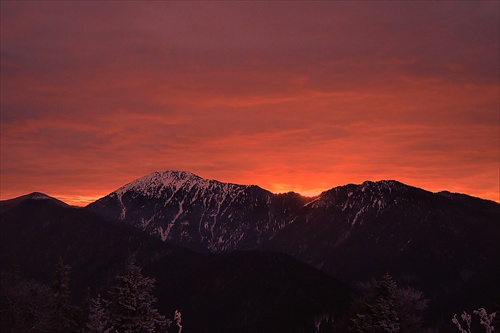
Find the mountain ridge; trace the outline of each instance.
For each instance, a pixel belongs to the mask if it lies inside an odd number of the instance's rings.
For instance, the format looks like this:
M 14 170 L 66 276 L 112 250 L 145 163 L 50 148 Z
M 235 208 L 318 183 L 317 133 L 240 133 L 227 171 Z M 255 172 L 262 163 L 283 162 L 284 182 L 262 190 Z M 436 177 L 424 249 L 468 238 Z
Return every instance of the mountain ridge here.
M 407 284 L 423 291 L 435 306 L 432 310 L 447 320 L 467 307 L 487 307 L 500 300 L 500 286 L 485 285 L 483 281 L 497 281 L 500 277 L 500 249 L 499 238 L 500 204 L 471 196 L 443 191 L 435 193 L 393 180 L 372 181 L 335 187 L 312 199 L 295 193 L 274 194 L 257 186 L 231 184 L 202 178 L 190 173 L 179 171 L 168 171 L 147 175 L 129 183 L 82 209 L 157 238 L 170 245 L 204 253 L 230 253 L 255 250 L 286 254 L 351 286 L 388 272 L 400 283 Z
M 396 184 L 424 190 L 434 194 L 439 194 L 450 199 L 454 197 L 465 197 L 479 199 L 479 200 L 498 204 L 496 201 L 471 195 L 465 193 L 453 192 L 444 189 L 436 192 L 429 191 L 429 190 L 401 182 L 397 180 L 393 179 L 366 180 L 359 184 L 357 183 L 349 183 L 342 185 L 338 185 L 324 191 L 317 195 L 311 196 L 306 196 L 294 191 L 280 192 L 272 192 L 258 185 L 252 184 L 240 184 L 229 182 L 224 182 L 214 179 L 207 179 L 188 171 L 178 170 L 168 170 L 164 171 L 156 171 L 138 178 L 120 187 L 103 197 L 96 200 L 97 201 L 115 192 L 122 192 L 139 184 L 146 185 L 145 181 L 149 179 L 153 180 L 155 176 L 170 175 L 179 175 L 176 177 L 184 177 L 188 176 L 192 179 L 198 180 L 204 183 L 217 183 L 223 185 L 235 186 L 256 187 L 275 195 L 290 194 L 294 194 L 313 200 L 325 193 L 345 186 L 361 186 L 365 184 L 375 183 L 388 184 Z M 66 204 L 64 201 L 50 196 L 42 192 L 33 192 L 28 194 L 8 199 L 0 200 L 0 203 L 5 203 L 12 200 L 24 198 L 28 196 L 37 194 L 43 196 L 59 201 Z M 95 203 L 95 201 L 88 204 L 87 206 Z
M 231 250 L 254 249 L 274 238 L 279 232 L 309 210 L 328 209 L 337 216 L 343 216 L 351 227 L 376 217 L 385 212 L 403 204 L 415 196 L 428 197 L 432 200 L 450 200 L 459 204 L 487 207 L 492 211 L 498 211 L 498 204 L 483 199 L 446 192 L 435 193 L 394 180 L 366 181 L 361 184 L 349 184 L 332 188 L 315 197 L 304 197 L 294 192 L 275 194 L 254 185 L 241 185 L 205 179 L 186 171 L 167 171 L 153 173 L 132 181 L 106 196 L 87 206 L 87 208 L 130 224 L 148 233 L 175 244 L 213 252 Z
M 466 195 L 443 192 L 435 193 L 394 180 L 366 181 L 361 184 L 349 184 L 332 188 L 313 198 L 303 197 L 295 193 L 275 194 L 257 187 L 206 181 L 190 174 L 183 175 L 188 180 L 175 183 L 173 187 L 157 181 L 146 191 L 141 187 L 128 186 L 125 190 L 117 191 L 87 207 L 95 212 L 113 217 L 136 227 L 169 243 L 199 251 L 220 252 L 247 250 L 267 250 L 287 254 L 347 283 L 364 280 L 390 272 L 398 281 L 410 281 L 429 295 L 439 304 L 459 293 L 460 286 L 482 280 L 493 280 L 496 273 L 489 268 L 500 260 L 500 249 L 497 241 L 500 204 Z M 492 302 L 497 290 L 488 296 L 487 291 L 482 299 Z M 171 179 L 170 174 L 163 175 L 159 173 L 152 178 Z M 203 185 L 191 183 L 193 179 Z

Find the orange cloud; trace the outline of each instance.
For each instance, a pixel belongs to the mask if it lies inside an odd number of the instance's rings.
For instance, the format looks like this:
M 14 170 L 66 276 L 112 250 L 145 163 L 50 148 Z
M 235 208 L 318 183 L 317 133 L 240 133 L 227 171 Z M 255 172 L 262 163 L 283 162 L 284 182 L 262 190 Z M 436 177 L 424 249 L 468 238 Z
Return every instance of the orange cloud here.
M 236 183 L 252 183 L 277 192 L 292 190 L 311 195 L 341 184 L 391 178 L 429 189 L 459 191 L 499 201 L 499 58 L 498 2 L 458 3 L 273 3 L 124 3 L 2 2 L 1 21 L 1 199 L 37 190 L 83 204 L 151 171 L 171 169 L 189 170 L 203 177 Z

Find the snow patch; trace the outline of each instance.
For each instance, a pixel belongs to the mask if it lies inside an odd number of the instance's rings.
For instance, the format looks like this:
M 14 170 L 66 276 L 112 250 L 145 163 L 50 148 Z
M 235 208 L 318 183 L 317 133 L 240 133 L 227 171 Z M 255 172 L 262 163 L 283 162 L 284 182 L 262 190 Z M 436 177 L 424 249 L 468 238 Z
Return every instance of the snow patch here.
M 351 224 L 351 226 L 354 226 L 358 220 L 359 217 L 365 212 L 366 208 L 367 207 L 362 207 L 356 214 Z
M 52 199 L 51 197 L 42 193 L 34 192 L 36 193 L 31 194 L 29 198 L 35 200 L 43 200 Z

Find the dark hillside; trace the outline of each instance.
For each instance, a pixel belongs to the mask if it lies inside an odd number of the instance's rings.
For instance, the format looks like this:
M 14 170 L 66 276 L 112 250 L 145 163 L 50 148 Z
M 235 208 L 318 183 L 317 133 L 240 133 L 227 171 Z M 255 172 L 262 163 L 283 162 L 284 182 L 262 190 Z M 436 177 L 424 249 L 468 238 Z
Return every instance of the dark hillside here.
M 175 309 L 179 309 L 183 314 L 184 332 L 313 332 L 313 317 L 318 314 L 327 313 L 339 318 L 345 311 L 349 302 L 349 288 L 332 278 L 285 255 L 262 252 L 240 252 L 224 254 L 201 254 L 168 245 L 129 226 L 105 219 L 84 209 L 64 206 L 46 200 L 25 200 L 1 215 L 0 230 L 0 269 L 5 272 L 15 265 L 23 278 L 32 278 L 47 285 L 51 284 L 56 263 L 60 258 L 72 267 L 71 282 L 76 304 L 80 303 L 89 289 L 92 296 L 99 292 L 104 295 L 116 276 L 123 270 L 126 258 L 131 251 L 137 253 L 137 259 L 145 275 L 156 278 L 156 291 L 160 312 L 171 318 Z

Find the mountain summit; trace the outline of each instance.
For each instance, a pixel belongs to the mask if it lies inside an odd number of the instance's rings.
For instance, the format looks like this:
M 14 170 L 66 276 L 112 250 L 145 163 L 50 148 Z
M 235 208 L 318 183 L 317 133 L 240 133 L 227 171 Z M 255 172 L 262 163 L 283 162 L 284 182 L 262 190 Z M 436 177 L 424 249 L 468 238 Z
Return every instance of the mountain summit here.
M 180 171 L 170 170 L 172 171 L 157 172 L 147 175 L 129 183 L 117 190 L 116 193 L 121 196 L 130 191 L 140 193 L 144 196 L 149 197 L 161 197 L 162 193 L 166 191 L 166 187 L 176 191 L 182 188 L 189 188 L 196 187 L 201 189 L 224 184 L 219 182 L 214 180 L 207 180 L 187 171 Z M 229 186 L 232 184 L 226 184 L 225 185 Z
M 26 201 L 39 201 L 41 200 L 48 201 L 54 204 L 62 206 L 68 206 L 66 203 L 43 193 L 37 192 L 32 192 L 32 193 L 11 199 L 0 201 L 0 214 Z
M 257 186 L 251 185 L 239 185 L 204 179 L 191 173 L 182 171 L 168 171 L 164 172 L 156 172 L 131 182 L 105 197 L 89 205 L 87 208 L 109 217 L 121 220 L 153 235 L 177 245 L 187 246 L 198 250 L 219 251 L 242 249 L 253 249 L 259 244 L 269 239 L 288 222 L 307 200 L 299 195 L 294 193 L 276 195 Z

